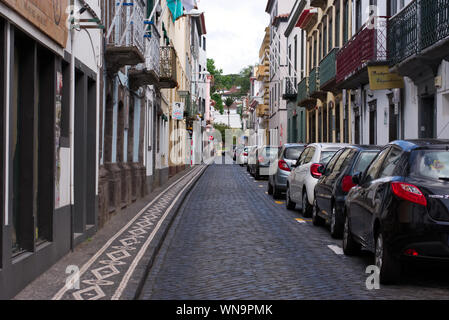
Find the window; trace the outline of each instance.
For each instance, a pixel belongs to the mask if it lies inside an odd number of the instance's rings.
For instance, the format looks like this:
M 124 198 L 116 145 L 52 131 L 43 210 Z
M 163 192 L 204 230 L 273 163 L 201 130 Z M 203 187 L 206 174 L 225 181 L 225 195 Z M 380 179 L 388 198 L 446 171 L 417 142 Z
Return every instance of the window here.
M 428 179 L 439 180 L 448 180 L 449 176 L 449 151 L 445 150 L 418 150 L 412 152 L 411 157 L 411 167 L 410 174 L 415 175 Z
M 305 163 L 305 159 L 307 155 L 310 150 L 310 148 L 306 148 L 301 154 L 297 162 L 297 166 L 300 166 L 304 164 Z
M 393 176 L 397 175 L 398 171 L 396 170 L 401 159 L 401 157 L 403 153 L 400 149 L 393 147 L 390 152 L 388 156 L 384 162 L 380 171 L 380 178 Z
M 328 49 L 328 44 L 327 39 L 328 31 L 327 22 L 326 18 L 325 18 L 323 30 L 323 57 L 327 55 Z
M 304 76 L 304 61 L 305 57 L 304 50 L 304 44 L 305 34 L 303 30 L 301 33 L 301 43 L 300 50 L 301 54 L 300 59 L 300 63 L 301 81 Z
M 335 5 L 336 9 L 335 18 L 335 27 L 336 31 L 335 32 L 335 47 L 340 47 L 340 32 L 341 28 L 340 23 L 340 1 L 337 1 Z
M 339 159 L 341 155 L 345 150 L 346 149 L 341 149 L 331 158 L 326 167 L 326 170 L 328 173 L 333 172 L 333 169 L 335 165 Z
M 294 160 L 298 159 L 301 153 L 304 149 L 304 147 L 291 147 L 285 149 L 284 156 L 285 159 Z
M 316 151 L 316 148 L 315 147 L 311 147 L 305 159 L 304 164 L 305 164 L 309 163 L 312 159 Z
M 347 0 L 345 0 L 344 4 L 343 13 L 343 43 L 346 44 L 346 43 L 349 39 L 349 1 Z
M 333 20 L 332 15 L 333 13 L 332 8 L 329 12 L 329 16 L 328 31 L 328 49 L 329 51 L 333 49 L 333 45 L 332 40 L 333 42 Z
M 356 19 L 355 23 L 356 31 L 357 32 L 361 29 L 362 25 L 362 5 L 361 0 L 356 0 L 356 4 L 355 21 Z
M 377 156 L 378 152 L 374 152 L 370 151 L 369 152 L 363 151 L 365 152 L 361 152 L 353 171 L 355 173 L 364 172 L 366 169 L 374 159 Z
M 386 156 L 387 156 L 390 149 L 391 148 L 387 147 L 380 152 L 376 158 L 372 163 L 368 169 L 368 170 L 363 180 L 363 184 L 369 183 L 374 180 L 377 179 L 379 171 L 384 161 Z

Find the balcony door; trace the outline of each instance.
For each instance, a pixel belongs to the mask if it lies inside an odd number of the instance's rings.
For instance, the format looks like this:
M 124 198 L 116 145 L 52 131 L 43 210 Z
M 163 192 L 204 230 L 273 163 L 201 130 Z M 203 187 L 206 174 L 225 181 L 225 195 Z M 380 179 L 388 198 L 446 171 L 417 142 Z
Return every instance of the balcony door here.
M 419 135 L 420 138 L 435 138 L 435 115 L 436 111 L 435 104 L 435 98 L 432 94 L 431 96 L 426 96 L 421 98 L 420 108 L 419 127 L 420 132 Z

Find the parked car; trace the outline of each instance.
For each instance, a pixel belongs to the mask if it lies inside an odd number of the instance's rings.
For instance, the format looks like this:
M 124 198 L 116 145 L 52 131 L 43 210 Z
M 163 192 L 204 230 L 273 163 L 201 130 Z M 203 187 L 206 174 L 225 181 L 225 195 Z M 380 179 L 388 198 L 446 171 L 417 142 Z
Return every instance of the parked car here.
M 280 150 L 277 158 L 271 165 L 270 169 L 270 173 L 268 183 L 268 194 L 273 195 L 274 199 L 280 198 L 282 194 L 286 191 L 287 187 L 287 179 L 291 172 L 292 165 L 296 163 L 301 153 L 306 147 L 304 144 L 285 144 Z
M 355 255 L 363 248 L 375 253 L 375 263 L 380 271 L 380 283 L 385 284 L 398 282 L 401 272 L 401 266 L 404 262 L 421 260 L 440 261 L 449 261 L 449 140 L 410 140 L 393 142 L 384 148 L 365 171 L 353 176 L 353 182 L 357 185 L 348 194 L 345 206 L 345 220 L 343 240 L 343 250 L 346 255 Z
M 240 161 L 240 154 L 243 152 L 244 148 L 243 146 L 237 146 L 234 150 L 234 160 L 237 164 L 241 164 Z
M 247 171 L 250 172 L 250 165 L 254 163 L 255 163 L 255 151 L 257 148 L 257 146 L 250 146 L 249 148 L 248 146 L 247 159 L 247 160 L 245 164 L 247 165 Z
M 251 153 L 250 157 L 251 161 L 248 161 L 248 165 L 251 173 L 255 178 L 257 180 L 264 178 L 269 176 L 270 167 L 271 163 L 275 161 L 279 151 L 279 147 L 267 146 L 262 146 L 257 148 Z
M 302 212 L 305 217 L 312 217 L 312 206 L 314 199 L 314 192 L 315 186 L 322 174 L 318 172 L 318 168 L 322 165 L 326 165 L 338 150 L 348 145 L 344 144 L 325 144 L 315 143 L 307 146 L 300 156 L 296 164 L 292 165 L 293 169 L 287 181 L 286 202 L 287 209 L 294 210 L 297 203 L 301 203 Z
M 322 175 L 315 187 L 314 203 L 312 216 L 314 225 L 322 225 L 326 222 L 330 227 L 331 237 L 338 238 L 342 236 L 344 224 L 343 213 L 345 201 L 348 193 L 354 185 L 352 181 L 352 176 L 357 173 L 366 171 L 365 170 L 377 155 L 382 147 L 374 146 L 357 146 L 349 146 L 338 151 L 326 166 L 322 166 L 318 170 Z

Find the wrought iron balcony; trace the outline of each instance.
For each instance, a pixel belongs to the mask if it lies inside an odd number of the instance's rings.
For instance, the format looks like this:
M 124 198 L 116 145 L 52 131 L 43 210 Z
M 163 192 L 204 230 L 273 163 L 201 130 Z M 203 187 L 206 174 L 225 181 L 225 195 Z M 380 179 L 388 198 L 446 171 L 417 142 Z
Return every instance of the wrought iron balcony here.
M 159 88 L 174 88 L 178 86 L 177 77 L 177 58 L 175 49 L 171 46 L 164 46 L 160 48 L 160 65 Z
M 319 67 L 320 73 L 320 86 L 321 90 L 326 91 L 333 91 L 335 86 L 336 74 L 336 55 L 339 49 L 335 48 L 330 51 L 326 57 L 322 60 Z
M 440 64 L 442 59 L 449 60 L 449 0 L 414 0 L 399 13 L 389 20 L 388 35 L 388 56 L 391 65 L 403 64 L 405 61 L 410 62 L 400 67 L 399 70 L 401 74 L 413 77 L 419 75 L 427 65 L 433 68 Z
M 314 67 L 316 68 L 312 69 L 309 75 L 309 92 L 310 96 L 313 96 L 319 89 L 319 67 Z
M 145 4 L 140 0 L 118 0 L 116 1 L 107 1 L 107 9 L 105 17 L 105 25 L 107 26 L 106 43 L 106 52 L 105 50 L 106 63 L 109 71 L 114 73 L 125 65 L 135 65 L 145 62 L 145 44 L 144 39 L 145 33 L 144 14 Z
M 309 99 L 309 92 L 308 81 L 308 77 L 304 77 L 299 83 L 298 86 L 298 90 L 297 101 L 300 105 L 301 104 L 307 100 Z
M 373 17 L 374 21 L 371 21 L 365 24 L 358 33 L 354 35 L 350 41 L 348 41 L 344 47 L 338 51 L 336 58 L 337 63 L 336 81 L 338 86 L 342 88 L 355 88 L 361 85 L 369 82 L 366 66 L 374 64 L 386 63 L 387 59 L 387 17 Z
M 296 100 L 297 96 L 297 89 L 296 84 L 297 78 L 295 77 L 285 77 L 282 81 L 282 96 L 284 100 Z
M 133 68 L 129 70 L 130 85 L 132 89 L 147 85 L 156 85 L 159 83 L 160 69 L 160 35 L 157 29 L 154 25 L 150 23 L 146 32 L 145 37 L 146 46 L 145 63 L 140 64 Z

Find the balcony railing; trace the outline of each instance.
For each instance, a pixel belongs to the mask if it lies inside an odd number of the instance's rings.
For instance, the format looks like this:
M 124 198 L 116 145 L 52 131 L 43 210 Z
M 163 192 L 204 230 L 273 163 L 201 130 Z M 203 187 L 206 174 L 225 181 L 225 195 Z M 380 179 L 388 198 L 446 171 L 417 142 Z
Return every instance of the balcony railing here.
M 110 64 L 114 65 L 115 69 L 127 65 L 134 65 L 144 62 L 145 46 L 144 38 L 145 34 L 144 13 L 145 4 L 140 0 L 119 0 L 106 2 L 111 5 L 105 17 L 105 23 L 107 27 L 106 44 L 106 54 Z
M 298 89 L 297 102 L 300 103 L 304 102 L 305 101 L 309 98 L 309 94 L 308 77 L 304 77 L 298 85 Z
M 346 44 L 337 54 L 337 71 L 336 80 L 338 84 L 349 78 L 368 65 L 366 64 L 370 62 L 387 61 L 387 17 L 375 17 L 372 19 L 378 23 L 371 21 L 365 24 L 359 32 L 355 35 Z
M 164 46 L 160 48 L 160 74 L 159 79 L 160 77 L 159 86 L 162 88 L 174 88 L 178 85 L 177 80 L 177 66 L 176 62 L 177 60 L 175 48 L 171 46 Z
M 418 52 L 418 18 L 417 14 L 418 10 L 418 1 L 414 1 L 410 4 L 394 17 L 389 20 L 388 31 L 388 58 L 391 64 L 395 64 L 408 58 Z
M 319 67 L 314 67 L 316 68 L 312 69 L 309 75 L 309 94 L 312 95 L 316 93 L 318 91 L 319 87 Z
M 283 99 L 288 100 L 295 100 L 297 97 L 297 91 L 296 84 L 297 78 L 295 77 L 285 77 L 282 81 L 282 91 Z
M 414 0 L 405 8 L 389 21 L 388 39 L 389 51 L 389 59 L 392 64 L 396 64 L 403 61 L 412 56 L 415 55 L 445 39 L 449 38 L 449 0 Z
M 145 43 L 146 41 L 145 50 L 145 63 L 142 63 L 133 68 L 130 69 L 129 74 L 131 87 L 134 89 L 146 85 L 157 85 L 159 81 L 160 71 L 160 35 L 156 28 L 153 24 L 149 24 L 145 36 Z
M 336 55 L 339 49 L 338 48 L 334 48 L 334 49 L 330 51 L 326 57 L 322 60 L 319 67 L 320 71 L 320 87 L 322 90 L 325 89 L 330 84 L 335 81 L 336 77 Z

